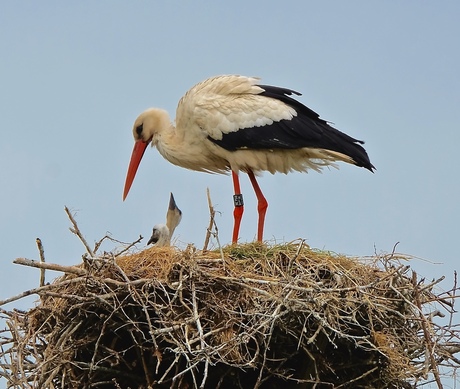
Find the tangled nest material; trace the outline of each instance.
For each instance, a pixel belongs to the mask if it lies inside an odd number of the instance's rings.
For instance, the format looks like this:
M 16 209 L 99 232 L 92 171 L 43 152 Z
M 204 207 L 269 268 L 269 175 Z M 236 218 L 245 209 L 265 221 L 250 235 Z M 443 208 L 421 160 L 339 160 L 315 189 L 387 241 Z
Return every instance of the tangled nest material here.
M 365 259 L 357 259 L 312 249 L 302 241 L 279 245 L 249 244 L 225 247 L 219 251 L 200 251 L 191 246 L 182 251 L 176 248 L 151 248 L 131 254 L 103 253 L 84 256 L 82 265 L 66 267 L 50 264 L 32 265 L 61 270 L 66 274 L 32 291 L 40 296 L 39 305 L 28 311 L 0 311 L 8 326 L 1 334 L 0 364 L 9 387 L 38 388 L 399 388 L 421 387 L 432 381 L 440 388 L 443 367 L 451 377 L 460 363 L 454 354 L 460 351 L 459 332 L 451 320 L 440 319 L 444 312 L 454 313 L 453 304 L 458 292 L 456 285 L 448 292 L 436 294 L 433 289 L 440 280 L 429 282 L 419 278 L 410 268 L 404 258 L 393 253 Z M 436 324 L 435 319 L 447 321 L 445 325 Z
M 400 388 L 409 387 L 437 368 L 438 361 L 455 361 L 450 353 L 458 333 L 432 323 L 433 312 L 422 315 L 422 307 L 433 302 L 451 306 L 451 294 L 443 298 L 431 292 L 433 284 L 426 285 L 408 274 L 409 266 L 396 264 L 391 257 L 379 258 L 384 269 L 349 258 L 312 250 L 302 243 L 271 247 L 254 244 L 227 248 L 223 259 L 215 252 L 201 253 L 194 250 L 159 249 L 154 248 L 115 259 L 110 254 L 88 260 L 80 268 L 81 274 L 69 273 L 57 279 L 41 296 L 40 304 L 30 311 L 9 316 L 13 345 L 9 352 L 13 368 L 9 379 L 15 384 L 28 382 L 31 387 L 207 387 L 266 387 L 287 386 L 302 383 L 305 388 L 319 382 L 325 387 L 349 387 Z

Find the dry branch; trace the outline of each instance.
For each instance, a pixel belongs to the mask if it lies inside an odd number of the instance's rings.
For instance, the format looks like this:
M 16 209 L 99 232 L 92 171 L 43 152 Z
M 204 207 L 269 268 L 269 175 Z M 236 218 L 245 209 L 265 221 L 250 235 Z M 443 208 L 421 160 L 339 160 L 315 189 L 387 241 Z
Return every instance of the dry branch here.
M 222 247 L 219 240 L 218 229 L 218 227 L 215 220 L 215 214 L 216 212 L 212 204 L 209 188 L 207 188 L 207 197 L 210 216 L 210 220 L 206 235 L 205 240 L 202 251 L 205 252 L 208 250 L 208 247 L 211 235 L 213 235 L 214 236 L 216 240 L 221 253 L 221 257 L 223 258 L 223 254 Z
M 45 261 L 44 248 L 40 238 L 36 238 L 36 242 L 38 250 L 39 250 L 40 262 L 44 263 Z M 45 284 L 45 270 L 43 267 L 40 272 L 40 281 L 39 285 L 42 286 L 46 285 Z
M 25 258 L 18 258 L 13 261 L 13 263 L 37 268 L 41 269 L 45 269 L 80 275 L 86 274 L 86 272 L 83 268 L 76 266 L 65 266 L 51 263 L 39 262 Z
M 94 253 L 91 249 L 90 247 L 81 233 L 75 220 L 70 211 L 67 207 L 64 207 L 65 211 L 73 226 L 68 229 L 73 233 L 78 236 L 78 237 L 85 247 L 88 254 L 92 257 L 94 257 Z

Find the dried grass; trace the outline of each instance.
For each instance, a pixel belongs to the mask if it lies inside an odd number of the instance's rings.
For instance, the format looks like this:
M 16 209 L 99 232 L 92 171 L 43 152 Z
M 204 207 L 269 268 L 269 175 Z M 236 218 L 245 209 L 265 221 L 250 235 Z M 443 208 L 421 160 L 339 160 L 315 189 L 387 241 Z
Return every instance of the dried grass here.
M 454 356 L 460 349 L 459 334 L 452 320 L 440 319 L 444 311 L 452 316 L 457 287 L 446 293 L 435 293 L 434 288 L 439 281 L 427 282 L 412 271 L 405 258 L 394 253 L 358 259 L 312 249 L 302 241 L 279 245 L 249 244 L 225 247 L 218 251 L 200 251 L 191 246 L 183 250 L 172 248 L 152 248 L 130 254 L 116 255 L 112 253 L 88 256 L 80 266 L 61 268 L 66 273 L 52 283 L 33 290 L 40 296 L 40 304 L 28 311 L 0 311 L 8 326 L 1 334 L 0 362 L 9 387 L 36 388 L 292 388 L 405 388 L 420 387 L 430 382 L 442 388 L 441 371 L 446 366 L 448 375 L 453 375 L 460 362 Z M 52 264 L 34 262 L 33 266 L 44 268 Z M 435 320 L 445 321 L 444 325 L 437 324 Z

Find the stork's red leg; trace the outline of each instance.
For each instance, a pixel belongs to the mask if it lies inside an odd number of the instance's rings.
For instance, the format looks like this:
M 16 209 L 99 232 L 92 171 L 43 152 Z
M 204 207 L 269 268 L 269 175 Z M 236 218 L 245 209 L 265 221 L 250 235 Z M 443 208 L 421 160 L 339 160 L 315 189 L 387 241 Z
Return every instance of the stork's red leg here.
M 257 240 L 262 243 L 263 237 L 263 233 L 266 211 L 268 207 L 268 203 L 261 190 L 254 174 L 252 171 L 248 171 L 248 174 L 256 195 L 258 202 L 258 229 Z
M 234 226 L 233 230 L 232 243 L 236 244 L 238 240 L 239 234 L 240 225 L 242 217 L 244 210 L 243 195 L 242 197 L 240 186 L 238 174 L 232 171 L 232 175 L 234 188 L 234 197 L 233 195 L 234 203 Z

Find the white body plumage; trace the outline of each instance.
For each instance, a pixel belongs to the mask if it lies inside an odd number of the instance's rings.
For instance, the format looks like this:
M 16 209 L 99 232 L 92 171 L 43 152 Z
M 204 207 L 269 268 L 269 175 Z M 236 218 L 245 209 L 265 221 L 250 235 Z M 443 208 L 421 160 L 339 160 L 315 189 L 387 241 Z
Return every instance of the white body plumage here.
M 135 129 L 143 125 L 143 140 L 151 139 L 151 145 L 156 147 L 162 156 L 173 164 L 192 170 L 218 173 L 245 171 L 251 170 L 256 174 L 263 171 L 287 173 L 294 170 L 305 171 L 309 169 L 320 170 L 323 166 L 333 164 L 335 160 L 353 163 L 352 158 L 340 152 L 319 148 L 304 147 L 296 149 L 272 148 L 255 150 L 248 147 L 235 150 L 227 150 L 209 139 L 221 141 L 224 135 L 248 128 L 259 128 L 262 132 L 265 126 L 284 120 L 290 120 L 297 115 L 297 111 L 282 101 L 261 95 L 264 89 L 257 85 L 258 79 L 240 76 L 218 76 L 206 80 L 194 86 L 180 99 L 176 113 L 176 127 L 172 124 L 167 112 L 161 109 L 151 108 L 143 112 L 135 121 L 133 130 L 135 138 L 139 138 Z

